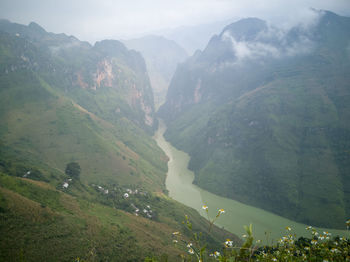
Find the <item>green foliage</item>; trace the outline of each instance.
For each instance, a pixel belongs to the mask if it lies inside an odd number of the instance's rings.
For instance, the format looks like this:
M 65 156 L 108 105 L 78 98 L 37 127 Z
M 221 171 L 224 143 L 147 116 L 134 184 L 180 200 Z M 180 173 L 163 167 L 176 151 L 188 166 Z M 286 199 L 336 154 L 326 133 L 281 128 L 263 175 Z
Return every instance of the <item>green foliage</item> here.
M 49 257 L 54 261 L 80 259 L 80 261 L 102 260 L 117 261 L 140 261 L 147 256 L 152 256 L 159 261 L 174 261 L 179 253 L 172 245 L 171 231 L 180 230 L 185 230 L 185 226 L 181 226 L 184 212 L 190 215 L 195 223 L 193 229 L 197 231 L 203 231 L 210 226 L 197 212 L 163 196 L 158 196 L 150 192 L 138 191 L 143 194 L 130 194 L 129 198 L 120 200 L 120 198 L 128 189 L 114 185 L 109 188 L 108 194 L 104 193 L 107 187 L 69 185 L 78 189 L 73 197 L 57 190 L 49 184 L 28 179 L 0 174 L 0 233 L 2 237 L 0 241 L 0 260 L 11 258 L 18 259 L 18 250 L 22 250 L 22 257 L 29 261 L 41 260 Z M 211 234 L 203 233 L 201 237 L 211 249 L 220 247 L 220 239 L 232 235 L 213 226 Z M 135 215 L 135 206 L 146 209 L 152 214 L 153 218 L 144 217 Z M 184 238 L 189 239 L 192 235 L 188 232 L 184 232 Z M 120 210 L 126 210 L 129 214 Z M 133 193 L 137 189 L 133 188 Z M 69 191 L 61 189 L 65 192 Z
M 8 72 L 0 75 L 0 118 L 1 152 L 14 152 L 12 158 L 29 161 L 31 165 L 24 165 L 30 171 L 30 167 L 47 165 L 62 174 L 68 162 L 78 162 L 84 172 L 81 177 L 82 181 L 94 182 L 98 180 L 104 182 L 117 182 L 125 184 L 139 183 L 144 180 L 147 188 L 164 190 L 166 163 L 164 155 L 149 135 L 150 127 L 144 128 L 144 113 L 141 108 L 130 107 L 130 89 L 147 85 L 147 74 L 136 72 L 128 66 L 133 61 L 126 61 L 129 51 L 122 49 L 124 59 L 118 60 L 118 51 L 113 59 L 113 72 L 119 74 L 115 79 L 121 83 L 114 83 L 123 88 L 114 88 L 102 86 L 97 90 L 89 90 L 76 86 L 74 75 L 80 62 L 86 62 L 83 68 L 87 68 L 87 77 L 91 77 L 101 57 L 90 47 L 84 45 L 80 51 L 67 49 L 67 53 L 48 52 L 47 49 L 38 46 L 55 44 L 55 35 L 51 34 L 44 39 L 26 39 L 2 32 L 0 44 L 8 56 L 10 51 L 12 59 L 8 58 L 1 60 L 2 71 Z M 152 104 L 152 93 L 145 87 L 145 106 Z M 32 170 L 32 178 L 49 181 L 46 176 Z M 6 171 L 17 175 L 24 170 L 19 170 Z M 135 164 L 130 166 L 127 159 L 132 159 Z M 68 37 L 59 41 L 73 41 Z M 24 31 L 29 28 L 18 26 Z M 132 172 L 136 176 L 129 176 Z M 51 38 L 50 43 L 45 42 Z M 116 113 L 118 107 L 120 112 Z
M 103 41 L 93 46 L 62 34 L 48 33 L 35 23 L 25 26 L 0 20 L 0 207 L 0 260 L 53 261 L 140 261 L 147 255 L 158 257 L 165 261 L 176 259 L 178 252 L 172 245 L 169 233 L 179 229 L 185 211 L 197 221 L 196 229 L 204 229 L 208 223 L 195 211 L 171 200 L 159 192 L 166 191 L 164 186 L 167 158 L 151 137 L 157 121 L 151 122 L 154 113 L 153 98 L 144 62 L 139 53 L 127 50 L 119 41 Z M 125 199 L 120 198 L 127 185 L 149 192 L 146 196 L 129 197 L 135 206 L 152 207 L 152 218 L 134 215 L 133 205 Z M 220 245 L 218 239 L 231 234 L 213 226 L 213 236 L 204 233 L 204 237 L 212 247 Z M 103 185 L 119 184 L 116 191 L 105 194 L 86 184 L 97 182 Z M 79 176 L 80 166 L 83 171 Z
M 4 156 L 3 155 L 0 159 L 0 170 L 5 173 L 13 176 L 29 178 L 35 180 L 49 182 L 49 181 L 41 171 L 35 167 L 34 167 L 29 164 L 23 164 L 23 162 L 17 162 L 13 160 L 9 160 Z
M 151 120 L 154 115 L 153 98 L 143 58 L 136 52 L 130 51 L 117 41 L 103 41 L 94 47 L 73 37 L 49 33 L 35 24 L 24 26 L 0 20 L 0 197 L 0 260 L 33 260 L 72 261 L 78 258 L 85 260 L 139 261 L 148 254 L 160 255 L 172 249 L 170 238 L 165 237 L 163 230 L 171 232 L 176 224 L 167 210 L 159 222 L 135 216 L 121 210 L 123 204 L 114 206 L 112 200 L 105 199 L 85 183 L 98 183 L 142 186 L 149 192 L 165 190 L 166 157 L 151 137 L 156 121 L 152 125 Z M 80 182 L 75 176 L 72 181 L 64 172 L 67 164 L 76 162 L 81 166 Z M 67 169 L 70 176 L 78 175 L 77 168 Z M 176 206 L 176 217 L 184 207 Z M 165 208 L 168 202 L 163 199 L 160 204 Z
M 80 177 L 81 168 L 79 164 L 76 162 L 71 162 L 66 165 L 65 174 L 76 179 L 79 179 Z
M 245 240 L 241 246 L 229 239 L 223 242 L 223 247 L 212 252 L 207 248 L 206 243 L 202 241 L 200 232 L 194 232 L 192 224 L 186 215 L 184 224 L 192 236 L 189 242 L 183 239 L 181 232 L 175 232 L 172 234 L 174 239 L 173 242 L 179 248 L 187 252 L 181 255 L 182 261 L 214 261 L 227 262 L 250 261 L 342 261 L 348 261 L 350 258 L 350 240 L 345 237 L 332 237 L 330 233 L 326 232 L 320 233 L 310 226 L 305 229 L 311 232 L 311 238 L 300 237 L 298 240 L 293 234 L 291 228 L 287 226 L 286 229 L 287 234 L 279 239 L 278 243 L 262 246 L 260 245 L 260 241 L 254 241 L 252 224 L 243 227 L 247 233 L 242 236 Z M 217 218 L 224 213 L 222 209 L 220 209 L 217 216 L 211 221 L 210 226 L 212 226 Z M 349 230 L 350 220 L 346 220 L 346 225 Z M 208 206 L 203 206 L 203 209 L 208 210 Z M 146 261 L 159 261 L 154 259 Z
M 77 257 L 83 258 L 89 261 L 94 258 L 98 257 L 103 260 L 114 257 L 114 261 L 125 261 L 128 259 L 135 260 L 141 257 L 140 250 L 131 231 L 124 228 L 110 225 L 106 227 L 99 222 L 97 218 L 93 219 L 79 209 L 74 199 L 65 196 L 54 190 L 45 190 L 38 186 L 33 186 L 30 182 L 22 183 L 19 180 L 15 185 L 11 185 L 2 176 L 0 192 L 1 199 L 5 199 L 5 204 L 0 200 L 1 210 L 5 211 L 0 213 L 0 230 L 1 234 L 0 247 L 0 260 L 6 261 L 19 259 L 19 255 L 18 250 L 22 250 L 21 256 L 27 261 L 49 260 L 53 261 L 72 260 Z M 13 192 L 18 192 L 22 197 L 13 194 L 8 191 L 3 191 L 3 186 L 9 189 Z M 35 187 L 35 191 L 31 189 Z
M 190 239 L 191 240 L 187 241 L 183 239 L 181 233 L 176 231 L 172 233 L 174 239 L 173 242 L 176 246 L 179 246 L 187 250 L 190 255 L 189 257 L 189 261 L 193 261 L 192 260 L 191 256 L 194 256 L 196 261 L 204 261 L 205 257 L 207 256 L 206 251 L 207 247 L 207 243 L 204 242 L 202 232 L 196 232 L 193 227 L 187 215 L 185 215 L 185 221 L 182 223 L 187 226 L 185 227 L 190 235 Z M 213 220 L 210 220 L 208 213 L 208 206 L 203 206 L 208 216 L 209 224 L 208 232 L 210 233 L 213 226 L 215 222 L 225 211 L 222 209 L 219 210 L 216 216 Z M 183 260 L 185 257 L 185 255 L 182 255 Z
M 325 12 L 318 24 L 313 27 L 310 39 L 316 45 L 306 54 L 273 58 L 268 56 L 255 58 L 237 59 L 230 42 L 220 37 L 213 38 L 202 53 L 198 53 L 177 69 L 169 88 L 167 101 L 160 109 L 160 114 L 167 124 L 166 138 L 178 148 L 187 152 L 191 157 L 189 168 L 195 172 L 194 183 L 211 192 L 262 208 L 297 221 L 316 226 L 342 228 L 344 219 L 350 216 L 350 195 L 348 191 L 350 170 L 349 151 L 350 132 L 349 117 L 349 70 L 348 47 L 350 22 L 349 18 Z M 255 45 L 254 34 L 266 25 L 260 20 L 249 19 L 229 25 L 226 29 L 238 37 L 248 39 Z M 303 34 L 301 27 L 291 31 L 286 40 L 292 42 Z M 329 216 L 320 216 L 324 209 L 329 210 Z M 266 44 L 279 48 L 273 41 Z
M 42 188 L 24 180 L 16 178 L 0 173 L 0 178 L 1 186 L 17 193 L 27 198 L 34 200 L 42 205 L 47 206 L 55 210 L 62 210 L 63 206 L 60 204 L 59 197 L 59 193 L 51 190 Z
M 134 186 L 124 187 L 115 184 L 113 185 L 95 185 L 91 185 L 98 194 L 96 198 L 97 201 L 102 204 L 126 211 L 137 217 L 143 217 L 150 220 L 166 224 L 172 227 L 178 228 L 181 224 L 186 238 L 192 237 L 192 232 L 186 232 L 187 225 L 183 223 L 183 215 L 190 216 L 194 222 L 193 230 L 199 231 L 205 229 L 210 228 L 210 231 L 201 233 L 202 240 L 206 242 L 209 247 L 216 248 L 220 246 L 220 237 L 224 236 L 229 237 L 235 240 L 235 242 L 239 242 L 238 238 L 231 234 L 223 230 L 219 230 L 214 224 L 215 222 L 223 211 L 219 211 L 217 216 L 213 220 L 208 222 L 192 209 L 182 205 L 164 196 L 159 196 L 159 195 Z

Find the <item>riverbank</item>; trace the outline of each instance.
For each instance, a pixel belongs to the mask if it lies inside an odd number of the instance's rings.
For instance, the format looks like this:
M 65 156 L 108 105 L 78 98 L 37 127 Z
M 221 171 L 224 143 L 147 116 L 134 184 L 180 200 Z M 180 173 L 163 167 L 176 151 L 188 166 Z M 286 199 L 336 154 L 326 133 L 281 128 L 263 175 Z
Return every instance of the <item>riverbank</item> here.
M 178 150 L 165 140 L 163 135 L 166 130 L 164 122 L 160 120 L 158 129 L 154 137 L 158 145 L 166 154 L 169 158 L 168 167 L 168 172 L 166 182 L 166 186 L 169 192 L 170 197 L 184 204 L 197 210 L 202 216 L 206 217 L 206 213 L 200 208 L 204 205 L 208 205 L 210 217 L 214 217 L 217 213 L 218 209 L 223 208 L 226 212 L 217 220 L 216 225 L 221 226 L 232 233 L 241 237 L 244 233 L 243 225 L 253 224 L 253 230 L 255 238 L 261 240 L 266 243 L 274 242 L 286 233 L 286 226 L 291 227 L 294 234 L 298 237 L 303 236 L 310 237 L 311 233 L 305 229 L 308 225 L 301 224 L 279 216 L 261 209 L 246 205 L 234 200 L 218 196 L 202 189 L 192 183 L 194 178 L 194 173 L 187 168 L 190 159 L 189 155 L 182 151 Z M 330 232 L 334 235 L 345 235 L 347 231 L 343 230 L 324 229 L 322 227 L 319 231 L 326 231 Z

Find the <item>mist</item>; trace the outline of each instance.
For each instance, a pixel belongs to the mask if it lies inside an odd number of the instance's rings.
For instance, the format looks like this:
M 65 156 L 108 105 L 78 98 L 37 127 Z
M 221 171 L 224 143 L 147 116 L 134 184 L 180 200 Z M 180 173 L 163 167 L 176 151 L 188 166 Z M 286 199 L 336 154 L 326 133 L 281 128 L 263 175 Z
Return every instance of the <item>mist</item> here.
M 349 256 L 350 193 L 350 0 L 154 0 L 60 0 L 0 0 L 0 261 L 177 261 L 181 259 L 188 261 L 345 261 Z
M 222 33 L 221 38 L 224 42 L 231 44 L 232 52 L 237 59 L 237 62 L 241 62 L 247 59 L 257 59 L 265 57 L 281 58 L 310 53 L 316 44 L 312 38 L 312 32 L 318 24 L 321 18 L 326 12 L 309 9 L 307 13 L 307 19 L 302 20 L 294 23 L 284 24 L 275 24 L 267 23 L 265 29 L 260 32 L 252 39 L 242 39 L 231 34 L 230 29 L 227 29 Z M 297 38 L 292 39 L 290 34 L 293 34 L 292 30 L 296 30 L 300 32 Z M 262 20 L 261 23 L 265 23 Z
M 107 38 L 126 39 L 145 35 L 162 29 L 166 29 L 212 23 L 234 18 L 259 17 L 272 23 L 276 23 L 287 28 L 296 23 L 308 24 L 313 18 L 309 8 L 314 8 L 320 10 L 329 10 L 345 16 L 350 14 L 350 5 L 348 0 L 329 1 L 325 0 L 300 0 L 289 2 L 273 0 L 268 2 L 259 0 L 242 1 L 220 0 L 163 1 L 165 0 L 143 1 L 139 0 L 123 1 L 106 0 L 102 1 L 83 0 L 71 1 L 63 0 L 58 2 L 51 0 L 46 1 L 40 0 L 27 1 L 21 0 L 3 0 L 0 9 L 0 18 L 7 19 L 13 22 L 27 24 L 32 21 L 39 23 L 48 31 L 56 33 L 64 33 L 75 36 L 82 40 L 93 42 Z

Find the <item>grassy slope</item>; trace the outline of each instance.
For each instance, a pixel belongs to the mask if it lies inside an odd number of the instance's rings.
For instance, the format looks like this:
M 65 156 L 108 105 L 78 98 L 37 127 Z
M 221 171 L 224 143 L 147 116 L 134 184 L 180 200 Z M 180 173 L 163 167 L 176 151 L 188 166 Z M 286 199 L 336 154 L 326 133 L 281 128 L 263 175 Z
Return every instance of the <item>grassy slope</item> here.
M 207 230 L 208 224 L 197 212 L 169 199 L 159 192 L 165 189 L 164 183 L 167 159 L 150 136 L 125 116 L 111 120 L 108 114 L 108 106 L 103 108 L 104 98 L 112 99 L 103 90 L 98 94 L 84 90 L 72 89 L 69 97 L 60 84 L 60 78 L 65 76 L 52 74 L 50 66 L 53 61 L 42 52 L 21 38 L 11 37 L 1 33 L 0 54 L 0 144 L 0 260 L 23 261 L 71 261 L 78 257 L 90 260 L 139 261 L 148 256 L 168 254 L 171 260 L 175 260 L 180 251 L 173 246 L 171 232 L 184 230 L 182 223 L 185 213 L 189 215 L 203 232 Z M 129 185 L 138 187 L 151 192 L 158 192 L 158 197 L 153 197 L 155 208 L 159 216 L 158 221 L 153 221 L 124 212 L 103 204 L 95 191 L 87 183 Z M 66 164 L 72 161 L 78 162 L 82 166 L 81 182 L 70 183 L 69 194 L 58 191 L 67 177 L 64 173 Z M 211 244 L 218 247 L 227 236 L 234 238 L 231 234 L 216 228 L 212 237 L 207 237 Z M 40 60 L 49 70 L 33 66 L 36 60 Z M 25 63 L 20 56 L 22 52 L 31 59 L 31 63 Z M 29 177 L 40 181 L 22 178 L 28 171 L 32 171 Z M 88 104 L 84 107 L 84 97 L 97 104 Z M 107 109 L 101 113 L 100 109 Z
M 3 81 L 7 83 L 6 88 L 1 89 L 1 98 L 2 139 L 3 145 L 16 149 L 18 154 L 35 159 L 63 171 L 67 163 L 71 161 L 78 161 L 82 167 L 82 180 L 92 182 L 101 181 L 128 184 L 142 183 L 145 187 L 160 190 L 164 188 L 164 164 L 158 169 L 142 159 L 134 152 L 118 139 L 118 129 L 114 126 L 90 113 L 70 100 L 62 96 L 41 79 L 33 73 L 24 71 L 13 76 L 7 75 Z M 14 76 L 19 83 L 13 82 Z
M 63 35 L 57 35 L 45 32 L 42 28 L 5 23 L 2 28 L 11 34 L 0 32 L 0 72 L 6 72 L 0 75 L 0 82 L 2 98 L 5 102 L 1 109 L 7 115 L 3 117 L 10 122 L 0 126 L 4 130 L 3 134 L 7 135 L 7 125 L 14 130 L 9 138 L 16 142 L 19 147 L 21 142 L 28 143 L 27 147 L 33 146 L 31 153 L 38 149 L 37 155 L 46 157 L 45 162 L 49 162 L 62 170 L 65 164 L 61 163 L 68 158 L 84 158 L 86 175 L 95 179 L 105 176 L 110 181 L 118 173 L 123 174 L 126 183 L 137 180 L 141 182 L 146 180 L 158 188 L 164 189 L 164 172 L 166 168 L 164 155 L 149 135 L 152 128 L 143 122 L 144 114 L 137 99 L 129 96 L 142 96 L 143 104 L 152 112 L 153 98 L 141 56 L 135 52 L 130 52 L 118 42 L 109 41 L 101 42 L 98 48 Z M 86 83 L 93 86 L 93 79 L 100 62 L 106 60 L 110 61 L 114 76 L 113 87 L 100 86 L 98 90 L 86 89 L 77 86 L 76 74 L 80 74 Z M 25 38 L 13 36 L 19 29 Z M 52 97 L 59 98 L 58 102 L 49 101 Z M 92 159 L 96 161 L 97 168 L 92 167 Z M 141 179 L 128 177 L 129 174 L 141 177 Z M 88 152 L 92 155 L 82 156 L 84 151 Z M 30 140 L 24 141 L 26 136 L 31 136 Z M 39 116 L 45 112 L 45 119 Z M 37 121 L 33 127 L 32 120 Z M 102 170 L 109 166 L 108 171 Z M 62 147 L 58 151 L 55 147 Z M 24 131 L 27 127 L 29 132 Z
M 63 97 L 53 96 L 42 89 L 43 93 L 50 98 L 50 103 L 34 103 L 24 104 L 19 100 L 20 108 L 4 112 L 2 116 L 6 122 L 7 135 L 3 136 L 2 159 L 12 167 L 6 170 L 16 170 L 15 175 L 21 176 L 28 170 L 39 169 L 45 179 L 53 185 L 1 174 L 0 190 L 1 194 L 1 259 L 38 261 L 71 261 L 77 258 L 119 261 L 138 261 L 147 256 L 160 256 L 167 253 L 171 260 L 176 260 L 180 251 L 172 245 L 171 233 L 183 229 L 181 225 L 185 214 L 189 215 L 203 232 L 208 228 L 208 224 L 198 213 L 163 196 L 153 206 L 158 207 L 160 220 L 156 222 L 114 209 L 96 202 L 97 197 L 85 186 L 78 185 L 72 192 L 75 197 L 57 191 L 54 186 L 60 185 L 65 177 L 63 171 L 66 161 L 77 160 L 82 166 L 82 180 L 88 182 L 130 184 L 140 185 L 148 190 L 159 191 L 163 189 L 162 181 L 157 174 L 150 171 L 154 168 L 113 136 L 113 126 L 78 107 Z M 220 242 L 231 235 L 217 229 L 214 239 L 208 239 L 218 247 Z M 0 96 L 4 98 L 2 106 L 6 103 L 5 96 Z M 12 87 L 11 91 L 16 92 L 16 87 Z M 89 172 L 89 168 L 93 168 L 94 172 Z M 44 97 L 39 95 L 39 99 Z
M 57 190 L 52 186 L 44 182 L 10 176 L 0 173 L 0 230 L 1 234 L 0 247 L 0 260 L 20 261 L 24 259 L 28 261 L 72 261 L 78 257 L 89 260 L 130 261 L 138 261 L 147 256 L 159 256 L 167 254 L 171 261 L 177 261 L 181 251 L 172 244 L 172 231 L 185 231 L 180 221 L 184 220 L 184 214 L 189 215 L 196 225 L 197 229 L 205 232 L 209 224 L 196 212 L 162 196 L 156 197 L 156 203 L 151 203 L 159 213 L 159 222 L 135 216 L 129 213 L 106 206 L 92 200 L 95 197 L 92 192 L 81 190 L 81 184 L 72 185 L 78 196 L 74 197 Z M 212 236 L 215 238 L 209 238 L 212 248 L 220 246 L 220 242 L 231 235 L 215 227 Z

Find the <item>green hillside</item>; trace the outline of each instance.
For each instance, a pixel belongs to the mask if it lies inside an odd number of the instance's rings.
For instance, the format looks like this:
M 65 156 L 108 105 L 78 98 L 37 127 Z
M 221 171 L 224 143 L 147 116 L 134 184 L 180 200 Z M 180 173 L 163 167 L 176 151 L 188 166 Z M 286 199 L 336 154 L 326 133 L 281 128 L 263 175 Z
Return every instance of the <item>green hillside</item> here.
M 166 257 L 171 261 L 180 261 L 179 255 L 183 252 L 173 244 L 172 233 L 176 231 L 183 232 L 183 236 L 188 242 L 190 237 L 182 223 L 185 214 L 189 215 L 196 224 L 196 230 L 206 231 L 209 225 L 198 213 L 175 202 L 164 196 L 149 195 L 140 199 L 138 204 L 149 205 L 157 215 L 156 219 L 146 218 L 129 213 L 125 207 L 131 204 L 125 199 L 123 205 L 113 206 L 107 199 L 113 198 L 97 192 L 90 186 L 85 186 L 76 181 L 70 184 L 69 190 L 65 193 L 44 182 L 10 176 L 0 173 L 0 230 L 1 234 L 0 245 L 0 261 L 75 261 L 79 259 L 85 261 L 107 260 L 112 261 L 142 261 L 147 257 L 158 257 L 162 262 Z M 203 235 L 211 248 L 220 248 L 221 240 L 233 236 L 222 230 L 215 228 L 211 235 L 205 234 Z M 61 184 L 57 188 L 62 190 Z
M 125 67 L 124 71 L 112 68 L 110 73 L 114 78 L 110 85 L 105 86 L 102 78 L 99 88 L 95 90 L 87 87 L 82 87 L 72 79 L 70 83 L 68 77 L 76 74 L 77 65 L 69 65 L 77 62 L 78 58 L 70 57 L 64 60 L 65 55 L 59 56 L 53 55 L 35 44 L 25 39 L 5 33 L 1 33 L 1 67 L 0 81 L 1 85 L 1 141 L 3 145 L 15 152 L 17 158 L 30 159 L 39 163 L 43 162 L 55 168 L 63 170 L 68 162 L 75 161 L 79 162 L 83 168 L 82 181 L 121 181 L 126 184 L 142 183 L 148 187 L 157 190 L 164 190 L 164 184 L 166 164 L 164 155 L 149 136 L 153 127 L 144 123 L 151 119 L 153 105 L 152 96 L 145 77 L 145 72 L 139 72 L 137 66 L 131 67 L 126 67 L 126 58 L 132 61 L 133 57 L 126 57 L 127 49 L 123 46 L 124 58 L 120 60 L 116 57 L 106 58 L 112 60 L 114 64 L 120 64 Z M 115 43 L 111 42 L 101 43 L 91 50 L 92 54 L 79 54 L 79 58 L 90 62 L 90 67 L 95 67 L 95 60 L 90 61 L 90 56 L 99 56 L 93 50 L 97 48 L 104 50 L 101 46 L 106 45 L 105 49 L 118 55 L 118 45 L 113 49 Z M 151 109 L 146 113 L 142 111 L 146 105 L 147 99 Z M 87 72 L 87 78 L 94 75 Z M 119 75 L 114 76 L 114 69 Z M 78 78 L 81 82 L 88 81 Z M 89 63 L 84 69 L 89 68 Z M 132 93 L 136 93 L 135 99 Z M 11 150 L 5 150 L 6 154 Z
M 155 128 L 153 97 L 144 61 L 139 53 L 126 49 L 122 43 L 112 40 L 101 41 L 92 46 L 70 36 L 49 33 L 35 23 L 25 26 L 0 20 L 0 243 L 0 261 L 75 261 L 79 259 L 86 261 L 142 261 L 147 257 L 156 257 L 163 261 L 168 257 L 172 261 L 179 261 L 182 251 L 174 246 L 172 232 L 181 231 L 189 242 L 190 236 L 182 222 L 186 214 L 196 222 L 196 230 L 207 231 L 210 224 L 195 211 L 169 199 L 165 194 L 165 178 L 168 159 L 151 137 Z M 211 247 L 219 247 L 224 238 L 239 239 L 216 227 L 212 234 L 205 233 L 204 237 Z M 81 173 L 67 172 L 66 168 L 71 162 L 80 167 Z M 147 212 L 135 212 L 136 205 L 140 208 L 147 208 Z M 139 192 L 124 196 L 130 189 Z
M 279 32 L 277 28 L 268 27 L 264 21 L 257 19 L 245 19 L 226 27 L 220 35 L 213 37 L 204 52 L 198 52 L 183 65 L 179 66 L 170 86 L 165 105 L 160 110 L 160 115 L 166 120 L 168 127 L 165 135 L 173 144 L 191 155 L 190 168 L 195 171 L 195 183 L 212 192 L 263 208 L 294 220 L 313 225 L 328 227 L 342 228 L 344 221 L 350 216 L 349 173 L 350 161 L 349 156 L 350 138 L 349 113 L 350 54 L 348 46 L 350 22 L 349 18 L 339 16 L 330 12 L 319 12 L 319 21 L 309 28 L 294 27 L 287 32 Z M 327 209 L 327 216 L 320 215 Z

